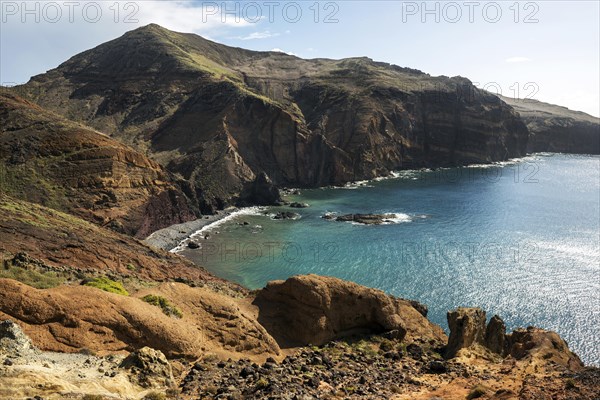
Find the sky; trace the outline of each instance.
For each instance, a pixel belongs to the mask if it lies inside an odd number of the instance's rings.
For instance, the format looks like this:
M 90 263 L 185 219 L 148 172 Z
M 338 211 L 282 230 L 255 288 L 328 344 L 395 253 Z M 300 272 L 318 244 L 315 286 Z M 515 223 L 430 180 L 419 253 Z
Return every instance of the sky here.
M 257 50 L 283 51 L 304 58 L 340 58 L 362 56 L 424 71 L 432 75 L 465 76 L 479 87 L 515 98 L 532 98 L 600 116 L 600 1 L 452 1 L 448 2 L 424 1 L 213 1 L 10 1 L 0 0 L 0 85 L 12 85 L 28 81 L 30 77 L 53 68 L 78 53 L 120 36 L 125 32 L 150 23 L 155 23 L 179 32 L 192 32 L 223 44 Z

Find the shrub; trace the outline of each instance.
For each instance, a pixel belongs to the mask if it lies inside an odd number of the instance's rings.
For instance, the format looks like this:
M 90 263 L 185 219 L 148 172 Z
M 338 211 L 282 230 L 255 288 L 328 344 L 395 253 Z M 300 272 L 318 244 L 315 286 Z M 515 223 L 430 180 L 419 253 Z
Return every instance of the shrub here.
M 33 287 L 39 289 L 45 289 L 60 286 L 67 279 L 55 272 L 40 272 L 33 270 L 29 270 L 18 267 L 10 266 L 7 269 L 0 267 L 0 278 L 12 279 Z
M 142 399 L 147 400 L 166 400 L 167 398 L 165 394 L 157 392 L 150 392 Z
M 105 277 L 98 277 L 92 279 L 85 283 L 85 285 L 103 290 L 111 293 L 115 293 L 121 295 L 128 296 L 129 294 L 123 286 L 121 282 L 117 282 L 109 279 Z
M 467 396 L 467 400 L 470 400 L 479 398 L 485 395 L 486 391 L 485 387 L 481 385 L 476 385 L 470 392 Z
M 182 318 L 183 314 L 179 308 L 178 308 L 165 298 L 160 296 L 150 294 L 143 297 L 142 300 L 157 307 L 161 308 L 163 313 L 169 316 L 173 316 L 178 318 Z
M 104 397 L 100 395 L 97 395 L 87 394 L 83 396 L 82 400 L 104 400 Z
M 270 385 L 269 381 L 264 378 L 260 378 L 257 382 L 256 384 L 256 388 L 257 390 L 261 390 L 266 388 Z

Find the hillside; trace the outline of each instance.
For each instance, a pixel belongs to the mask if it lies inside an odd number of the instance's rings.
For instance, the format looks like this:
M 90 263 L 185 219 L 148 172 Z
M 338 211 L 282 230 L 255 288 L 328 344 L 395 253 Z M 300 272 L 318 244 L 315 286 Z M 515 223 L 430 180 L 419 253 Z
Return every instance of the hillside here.
M 600 119 L 579 111 L 574 111 L 564 107 L 546 103 L 531 99 L 517 100 L 502 96 L 503 101 L 510 105 L 518 112 L 530 131 L 530 135 L 527 148 L 528 152 L 556 152 L 586 154 L 600 154 Z
M 70 121 L 4 90 L 0 95 L 0 191 L 14 197 L 75 214 L 87 220 L 123 233 L 144 237 L 153 231 L 173 224 L 194 219 L 196 215 L 172 175 L 164 170 L 160 165 L 132 148 L 80 124 Z
M 465 78 L 432 77 L 419 71 L 361 58 L 338 60 L 319 59 L 305 60 L 277 52 L 255 52 L 217 44 L 195 35 L 172 32 L 156 25 L 148 25 L 73 57 L 55 69 L 33 78 L 26 85 L 15 88 L 18 92 L 39 104 L 72 120 L 84 123 L 142 151 L 189 183 L 185 194 L 206 213 L 235 202 L 242 189 L 263 170 L 279 186 L 320 186 L 376 177 L 401 168 L 434 167 L 498 161 L 525 155 L 528 131 L 512 108 L 491 94 L 477 89 Z
M 167 252 L 148 247 L 138 240 L 91 223 L 75 216 L 0 194 L 0 277 L 7 277 L 25 281 L 30 284 L 38 284 L 42 287 L 54 286 L 71 281 L 102 275 L 108 275 L 121 280 L 128 279 L 134 282 L 180 280 L 198 284 L 212 282 L 228 286 L 224 281 L 214 277 L 203 269 L 182 258 Z M 232 284 L 233 289 L 238 287 Z

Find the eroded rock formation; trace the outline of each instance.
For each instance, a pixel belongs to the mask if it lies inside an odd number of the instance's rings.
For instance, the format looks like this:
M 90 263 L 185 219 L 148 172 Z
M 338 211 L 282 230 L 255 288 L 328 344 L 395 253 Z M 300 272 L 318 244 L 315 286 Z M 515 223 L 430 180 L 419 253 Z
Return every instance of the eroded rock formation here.
M 510 334 L 506 334 L 506 326 L 500 317 L 496 315 L 492 317 L 486 328 L 486 312 L 478 308 L 459 308 L 448 312 L 448 323 L 451 332 L 445 354 L 447 359 L 471 352 L 482 355 L 481 348 L 484 352 L 488 351 L 502 357 L 510 356 L 518 360 L 526 359 L 533 360 L 551 360 L 555 363 L 573 370 L 581 369 L 583 365 L 578 356 L 570 351 L 566 343 L 559 335 L 554 332 L 532 327 L 524 329 L 517 329 Z
M 440 327 L 431 323 L 408 301 L 387 295 L 381 291 L 364 287 L 353 283 L 334 278 L 311 275 L 292 277 L 285 281 L 273 281 L 258 293 L 254 302 L 259 308 L 258 320 L 277 340 L 281 346 L 314 344 L 319 345 L 340 337 L 358 333 L 380 333 L 394 330 L 400 332 L 408 340 L 432 340 L 438 342 L 445 342 L 445 336 Z

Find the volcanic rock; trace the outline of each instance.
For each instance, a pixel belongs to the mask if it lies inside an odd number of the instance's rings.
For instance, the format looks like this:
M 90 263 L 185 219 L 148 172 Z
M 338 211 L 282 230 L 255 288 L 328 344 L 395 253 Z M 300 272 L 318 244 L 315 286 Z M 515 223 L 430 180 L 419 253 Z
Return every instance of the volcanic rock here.
M 272 182 L 265 172 L 260 172 L 254 181 L 246 185 L 240 196 L 238 203 L 239 206 L 257 205 L 262 206 L 280 205 L 282 201 L 279 190 Z
M 489 322 L 486 328 L 485 336 L 485 340 L 484 342 L 486 347 L 493 352 L 504 356 L 505 351 L 506 333 L 506 327 L 502 319 L 498 316 L 494 315 Z
M 527 152 L 552 152 L 586 154 L 600 154 L 600 119 L 582 112 L 574 111 L 567 108 L 530 99 L 515 99 L 507 97 L 501 97 L 503 101 L 512 106 L 518 112 L 525 123 L 530 133 L 527 148 Z
M 120 368 L 132 370 L 137 381 L 136 383 L 143 387 L 148 388 L 156 387 L 161 388 L 174 386 L 174 381 L 171 366 L 162 352 L 153 349 L 149 347 L 144 347 L 133 352 L 122 361 Z
M 20 326 L 16 323 L 10 320 L 5 320 L 0 323 L 0 353 L 15 356 L 38 350 L 32 344 L 30 339 L 23 332 Z
M 431 323 L 418 312 L 408 301 L 390 296 L 378 290 L 371 289 L 335 278 L 307 275 L 292 277 L 285 281 L 273 281 L 257 293 L 254 303 L 259 309 L 259 321 L 281 345 L 293 343 L 300 344 L 322 344 L 334 339 L 358 332 L 379 332 L 394 331 L 404 332 L 407 338 L 421 337 L 425 340 L 445 341 L 445 336 L 439 327 Z
M 468 348 L 475 344 L 484 344 L 486 325 L 486 312 L 478 308 L 459 308 L 447 313 L 447 318 L 450 331 L 450 335 L 446 351 L 446 357 L 451 358 L 455 356 L 461 348 Z
M 395 214 L 347 214 L 335 218 L 336 221 L 347 222 L 354 222 L 367 225 L 377 225 L 382 224 L 388 222 L 392 219 L 395 218 Z M 329 219 L 327 215 L 323 218 Z

